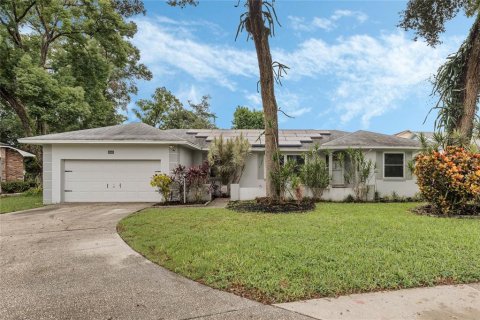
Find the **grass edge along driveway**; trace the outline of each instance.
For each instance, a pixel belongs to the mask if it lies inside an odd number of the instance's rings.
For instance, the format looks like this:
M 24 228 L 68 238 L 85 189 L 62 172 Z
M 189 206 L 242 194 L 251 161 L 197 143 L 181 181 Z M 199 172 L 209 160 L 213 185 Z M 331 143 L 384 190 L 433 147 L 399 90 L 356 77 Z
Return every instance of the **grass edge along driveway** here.
M 0 214 L 18 211 L 30 209 L 39 207 L 43 206 L 42 195 L 17 195 L 13 196 L 0 196 Z
M 266 303 L 274 303 L 387 289 L 395 289 L 451 283 L 466 283 L 480 280 L 480 219 L 446 219 L 413 215 L 409 210 L 419 204 L 405 203 L 367 204 L 321 203 L 314 212 L 291 214 L 236 213 L 226 209 L 196 208 L 148 209 L 125 218 L 118 224 L 118 230 L 123 239 L 135 250 L 150 260 L 172 271 L 215 288 L 230 291 L 242 296 Z

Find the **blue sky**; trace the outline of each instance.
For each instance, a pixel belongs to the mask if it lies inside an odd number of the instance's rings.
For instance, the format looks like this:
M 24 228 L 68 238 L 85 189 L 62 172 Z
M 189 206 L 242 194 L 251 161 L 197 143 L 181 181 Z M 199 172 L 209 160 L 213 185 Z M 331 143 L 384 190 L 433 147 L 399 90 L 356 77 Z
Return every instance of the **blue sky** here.
M 276 36 L 271 39 L 272 58 L 291 68 L 281 87 L 276 88 L 277 102 L 282 110 L 295 118 L 291 119 L 280 115 L 280 128 L 338 129 L 352 131 L 361 129 L 394 134 L 405 129 L 432 130 L 434 114 L 423 124 L 424 118 L 435 101 L 430 95 L 431 87 L 429 80 L 448 55 L 456 50 L 468 33 L 472 21 L 461 15 L 447 24 L 447 31 L 442 37 L 443 43 L 435 48 L 428 47 L 422 40 L 414 42 L 412 34 L 398 29 L 399 13 L 407 5 L 405 1 L 277 1 L 275 6 L 282 27 L 276 28 Z M 244 10 L 243 6 L 235 7 L 236 1 L 201 1 L 199 6 L 182 9 L 170 7 L 160 1 L 145 1 L 147 15 L 134 18 L 139 30 L 132 42 L 142 51 L 142 61 L 152 70 L 154 77 L 150 82 L 139 82 L 139 91 L 129 108 L 133 108 L 136 100 L 149 97 L 157 87 L 165 86 L 184 102 L 188 100 L 198 102 L 203 94 L 210 94 L 212 110 L 218 115 L 217 126 L 229 129 L 235 107 L 240 104 L 260 110 L 261 102 L 257 89 L 258 69 L 253 42 L 243 34 L 234 41 L 240 15 Z M 136 121 L 135 116 L 129 111 L 129 121 Z

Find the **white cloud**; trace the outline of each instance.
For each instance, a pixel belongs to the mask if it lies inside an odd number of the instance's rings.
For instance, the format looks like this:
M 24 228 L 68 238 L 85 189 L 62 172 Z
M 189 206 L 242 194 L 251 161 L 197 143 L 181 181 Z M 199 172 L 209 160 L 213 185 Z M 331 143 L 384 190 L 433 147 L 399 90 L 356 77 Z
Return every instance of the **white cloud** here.
M 298 117 L 312 111 L 317 105 L 305 105 L 307 98 L 297 92 L 293 92 L 289 86 L 292 81 L 317 81 L 319 90 L 309 95 L 317 97 L 321 94 L 327 94 L 330 99 L 330 105 L 322 106 L 318 113 L 330 108 L 342 122 L 360 121 L 364 127 L 368 127 L 370 120 L 395 108 L 404 100 L 419 93 L 428 94 L 430 87 L 427 82 L 428 78 L 434 74 L 447 55 L 458 46 L 458 41 L 451 38 L 445 40 L 443 45 L 433 49 L 420 42 L 412 41 L 402 33 L 393 32 L 376 37 L 368 35 L 357 35 L 340 38 L 332 42 L 326 42 L 320 39 L 312 38 L 301 43 L 292 52 L 273 48 L 272 53 L 275 60 L 285 63 L 291 68 L 284 82 L 285 87 L 279 87 L 277 94 L 279 106 L 290 115 Z M 227 45 L 213 45 L 188 36 L 181 36 L 168 30 L 176 23 L 168 22 L 169 28 L 154 19 L 143 18 L 136 20 L 139 30 L 133 42 L 142 51 L 142 60 L 153 70 L 155 77 L 165 75 L 172 77 L 184 73 L 193 78 L 185 88 L 181 88 L 185 97 L 198 97 L 198 86 L 191 86 L 204 83 L 219 85 L 230 90 L 240 89 L 237 81 L 247 78 L 255 83 L 258 76 L 257 60 L 254 49 L 243 50 Z M 244 93 L 246 99 L 252 103 L 252 107 L 261 108 L 260 95 Z M 361 15 L 343 11 L 335 11 L 332 20 L 347 16 L 362 20 Z
M 287 115 L 294 118 L 299 117 L 311 111 L 312 109 L 311 107 L 307 107 L 303 105 L 305 98 L 288 90 L 283 88 L 277 88 L 276 93 L 276 98 L 279 109 L 283 111 Z M 244 96 L 251 103 L 253 108 L 258 110 L 262 108 L 262 102 L 261 97 L 259 93 L 248 93 Z M 281 112 L 279 114 L 280 119 L 286 120 L 287 117 Z
M 302 43 L 298 49 L 292 52 L 277 51 L 273 53 L 277 60 L 287 63 L 292 68 L 286 79 L 299 80 L 305 77 L 316 78 L 323 76 L 329 76 L 329 83 L 334 85 L 335 89 L 330 94 L 332 106 L 338 113 L 343 123 L 360 118 L 363 126 L 368 127 L 370 120 L 374 117 L 380 116 L 389 110 L 396 108 L 399 102 L 427 87 L 427 80 L 435 72 L 452 48 L 445 45 L 434 50 L 423 43 L 412 41 L 400 33 L 393 33 L 376 38 L 366 35 L 360 35 L 338 39 L 333 45 L 318 39 L 311 39 Z
M 237 85 L 235 81 L 230 78 L 233 76 L 246 76 L 251 77 L 258 73 L 257 61 L 254 53 L 227 46 L 211 45 L 206 44 L 191 38 L 188 32 L 180 31 L 176 33 L 171 31 L 169 27 L 164 27 L 162 23 L 148 18 L 140 18 L 135 21 L 138 27 L 138 32 L 133 41 L 135 45 L 139 48 L 142 54 L 142 62 L 147 64 L 153 70 L 155 77 L 165 73 L 170 73 L 171 68 L 180 70 L 188 74 L 197 80 L 214 80 L 219 84 L 231 90 L 235 90 Z
M 329 17 L 314 17 L 311 22 L 307 22 L 303 17 L 292 16 L 288 16 L 289 21 L 292 28 L 297 31 L 305 31 L 309 32 L 321 29 L 326 31 L 330 31 L 338 27 L 338 21 L 343 18 L 351 18 L 355 19 L 359 23 L 363 23 L 368 20 L 368 16 L 364 13 L 360 11 L 342 10 L 337 10 Z
M 247 93 L 246 92 L 245 97 L 250 103 L 252 108 L 257 109 L 255 110 L 262 109 L 262 102 L 261 97 L 259 93 Z
M 202 97 L 204 93 L 201 93 L 197 86 L 192 84 L 192 85 L 186 87 L 184 86 L 180 88 L 175 95 L 184 105 L 187 105 L 188 101 L 191 101 L 192 103 L 196 103 L 200 102 Z

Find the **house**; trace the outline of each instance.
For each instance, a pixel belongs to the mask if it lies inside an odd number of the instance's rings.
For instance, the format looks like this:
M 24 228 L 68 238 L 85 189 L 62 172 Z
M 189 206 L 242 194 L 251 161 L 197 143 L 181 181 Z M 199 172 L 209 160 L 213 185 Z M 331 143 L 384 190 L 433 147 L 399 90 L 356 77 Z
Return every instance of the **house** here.
M 25 170 L 24 162 L 24 158 L 36 157 L 30 153 L 13 147 L 4 143 L 0 143 L 0 178 L 1 182 L 22 181 L 24 180 Z
M 432 141 L 433 139 L 434 133 L 432 132 L 424 132 L 418 131 L 404 130 L 404 131 L 394 134 L 396 136 L 401 138 L 412 139 L 419 139 L 422 134 L 428 141 Z
M 403 131 L 395 134 L 395 136 L 408 139 L 416 140 L 420 140 L 420 136 L 423 135 L 428 143 L 434 143 L 435 141 L 435 133 L 433 132 L 425 132 L 417 131 L 405 130 Z M 474 135 L 472 138 L 471 143 L 479 148 L 480 148 L 480 137 Z
M 114 126 L 32 137 L 20 139 L 21 143 L 43 145 L 44 203 L 78 202 L 158 202 L 162 197 L 148 184 L 152 175 L 160 172 L 169 174 L 173 168 L 179 164 L 189 166 L 201 163 L 206 160 L 210 142 L 221 134 L 226 140 L 241 134 L 249 140 L 252 151 L 247 161 L 245 170 L 238 185 L 232 185 L 231 192 L 232 199 L 252 199 L 259 196 L 265 196 L 265 181 L 267 173 L 264 166 L 264 138 L 261 130 L 215 130 L 205 129 L 179 130 L 160 130 L 142 123 L 133 123 Z M 335 130 L 279 130 L 279 146 L 285 160 L 303 161 L 301 155 L 313 145 L 318 142 L 327 162 L 332 181 L 330 186 L 324 195 L 324 199 L 341 200 L 353 192 L 351 186 L 345 181 L 343 165 L 336 155 L 350 147 L 364 150 L 366 158 L 376 162 L 376 169 L 369 179 L 368 184 L 372 190 L 384 195 L 389 195 L 394 192 L 401 196 L 413 196 L 418 190 L 414 177 L 407 168 L 407 164 L 419 149 L 418 141 L 366 131 L 358 131 L 351 133 Z

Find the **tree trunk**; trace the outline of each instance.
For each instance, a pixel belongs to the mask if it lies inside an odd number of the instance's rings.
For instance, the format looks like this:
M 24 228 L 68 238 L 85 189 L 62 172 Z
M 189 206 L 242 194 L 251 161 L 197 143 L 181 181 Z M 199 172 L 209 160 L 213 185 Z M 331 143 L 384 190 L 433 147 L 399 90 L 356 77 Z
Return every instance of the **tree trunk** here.
M 18 98 L 11 94 L 4 88 L 0 86 L 0 98 L 4 101 L 6 105 L 10 106 L 15 112 L 18 116 L 22 124 L 22 126 L 25 132 L 26 136 L 32 136 L 33 134 L 30 120 L 25 107 Z
M 480 94 L 480 16 L 479 14 L 469 36 L 472 42 L 466 67 L 467 67 L 465 78 L 465 91 L 463 112 L 459 124 L 459 132 L 469 141 L 471 140 L 473 131 L 474 123 L 476 115 L 478 99 Z
M 273 183 L 270 173 L 278 171 L 278 162 L 274 158 L 278 151 L 278 112 L 277 105 L 274 93 L 274 76 L 272 66 L 272 59 L 270 51 L 269 42 L 270 30 L 265 26 L 262 12 L 263 0 L 248 0 L 249 10 L 249 19 L 246 26 L 248 32 L 252 35 L 255 45 L 259 67 L 261 95 L 265 120 L 265 165 L 267 174 L 266 179 L 266 196 L 275 200 L 279 198 L 278 190 Z

